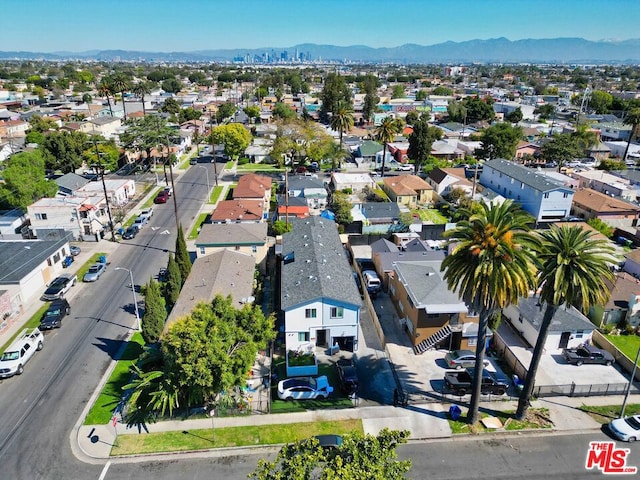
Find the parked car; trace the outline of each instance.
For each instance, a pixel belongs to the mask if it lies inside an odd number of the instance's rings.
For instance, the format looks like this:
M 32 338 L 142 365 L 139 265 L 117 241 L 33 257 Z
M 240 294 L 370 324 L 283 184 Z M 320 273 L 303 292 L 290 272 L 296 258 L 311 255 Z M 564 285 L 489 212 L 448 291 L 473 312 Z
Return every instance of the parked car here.
M 616 419 L 612 421 L 607 425 L 609 430 L 614 437 L 622 441 L 633 442 L 640 439 L 640 415 L 635 415 Z
M 463 396 L 472 391 L 474 368 L 468 368 L 461 371 L 445 372 L 445 389 L 455 393 L 456 395 Z M 482 374 L 481 394 L 492 394 L 501 395 L 505 394 L 508 389 L 508 382 L 498 378 L 494 372 L 483 369 Z
M 62 298 L 52 302 L 42 317 L 39 328 L 41 331 L 44 330 L 56 328 L 60 328 L 63 318 L 70 313 L 70 306 L 67 300 Z
M 614 363 L 614 357 L 609 352 L 602 350 L 590 345 L 583 345 L 579 347 L 571 349 L 564 349 L 562 353 L 563 357 L 567 360 L 568 363 L 579 366 L 585 364 L 601 364 L 609 366 Z
M 414 171 L 414 165 L 412 164 L 402 164 L 396 168 L 396 170 L 401 171 Z
M 167 201 L 169 196 L 167 192 L 163 190 L 158 193 L 154 200 L 154 203 L 159 204 L 168 202 Z
M 97 281 L 100 277 L 106 270 L 106 263 L 97 263 L 92 265 L 86 273 L 83 278 L 83 282 L 93 282 Z
M 80 254 L 81 252 L 81 248 L 77 246 L 72 246 L 74 245 L 70 246 L 70 255 L 72 256 L 76 256 Z
M 140 211 L 139 217 L 140 216 L 147 217 L 149 220 L 153 215 L 153 207 L 148 207 Z
M 163 191 L 165 191 L 166 192 L 168 196 L 172 196 L 173 192 L 173 188 L 170 186 L 166 186 Z
M 343 443 L 343 437 L 339 435 L 333 434 L 326 434 L 322 435 L 318 435 L 313 437 L 317 440 L 321 449 L 326 450 L 333 450 L 339 448 Z
M 306 173 L 307 172 L 307 168 L 304 166 L 299 166 L 295 169 L 295 173 L 302 174 Z
M 67 256 L 63 259 L 62 263 L 62 267 L 64 268 L 68 268 L 74 261 L 74 260 L 73 256 Z
M 196 157 L 192 157 L 189 162 L 190 165 L 196 165 L 197 163 L 197 159 Z
M 0 357 L 0 378 L 7 378 L 12 376 L 22 374 L 24 370 L 24 365 L 31 359 L 35 352 L 43 349 L 44 337 L 42 333 L 37 327 L 33 329 L 27 329 L 23 330 L 9 347 L 4 351 Z
M 283 380 L 278 383 L 277 393 L 280 399 L 289 401 L 293 400 L 326 399 L 333 391 L 333 387 L 329 385 L 328 380 L 326 376 L 318 377 L 296 377 Z
M 148 218 L 144 216 L 138 216 L 135 220 L 133 224 L 133 226 L 135 226 L 140 230 L 145 226 L 148 221 Z
M 367 290 L 370 294 L 373 293 L 377 293 L 382 287 L 381 281 L 376 272 L 372 270 L 364 270 L 362 274 L 364 281 L 365 286 Z
M 445 361 L 448 368 L 454 368 L 458 369 L 470 367 L 475 367 L 475 353 L 469 350 L 456 350 L 448 352 L 445 356 Z M 487 366 L 489 363 L 486 359 L 483 364 Z
M 77 275 L 73 274 L 63 274 L 53 280 L 40 298 L 45 301 L 52 301 L 64 297 L 67 292 L 74 286 L 77 280 Z
M 136 225 L 132 225 L 128 227 L 122 235 L 122 239 L 126 240 L 135 238 L 139 230 L 139 229 Z
M 356 366 L 352 359 L 341 359 L 337 361 L 336 365 L 341 389 L 346 395 L 351 396 L 356 394 L 358 390 L 358 378 Z

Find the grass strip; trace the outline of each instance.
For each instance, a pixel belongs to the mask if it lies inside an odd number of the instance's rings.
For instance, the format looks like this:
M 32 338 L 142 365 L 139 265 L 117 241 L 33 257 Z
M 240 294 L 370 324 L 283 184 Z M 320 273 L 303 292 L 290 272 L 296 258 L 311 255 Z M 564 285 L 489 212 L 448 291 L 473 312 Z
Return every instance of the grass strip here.
M 129 382 L 131 375 L 129 369 L 131 365 L 135 364 L 143 351 L 144 341 L 140 333 L 136 332 L 131 338 L 120 359 L 119 358 L 114 369 L 84 421 L 84 425 L 98 425 L 108 423 L 112 417 L 113 411 L 120 401 L 123 393 L 122 387 Z
M 609 422 L 619 417 L 621 408 L 621 405 L 594 406 L 586 405 L 581 405 L 580 410 L 588 414 L 598 422 L 604 424 Z M 627 404 L 625 408 L 625 416 L 635 415 L 640 414 L 640 404 Z
M 224 190 L 224 186 L 218 186 L 214 187 L 210 196 L 209 203 L 213 204 L 217 203 Z
M 629 358 L 633 362 L 637 355 L 638 350 L 640 347 L 640 336 L 634 335 L 605 335 L 605 337 Z
M 200 228 L 202 225 L 206 220 L 209 215 L 208 213 L 203 213 L 199 214 L 187 238 L 190 240 L 194 240 L 197 239 L 199 232 Z
M 215 448 L 280 444 L 288 443 L 322 434 L 346 434 L 356 431 L 363 434 L 362 419 L 352 419 L 350 420 L 280 424 L 254 426 L 246 426 L 164 432 L 120 435 L 111 451 L 111 456 L 199 450 Z
M 527 413 L 527 418 L 523 420 L 517 420 L 515 417 L 515 411 L 494 411 L 490 413 L 481 413 L 479 418 L 496 417 L 501 421 L 503 428 L 499 429 L 494 429 L 486 428 L 480 421 L 473 425 L 466 424 L 466 418 L 461 416 L 459 420 L 448 419 L 453 434 L 479 434 L 493 432 L 497 430 L 514 431 L 528 429 L 547 429 L 552 428 L 553 424 L 549 417 L 549 410 L 545 408 L 530 408 Z

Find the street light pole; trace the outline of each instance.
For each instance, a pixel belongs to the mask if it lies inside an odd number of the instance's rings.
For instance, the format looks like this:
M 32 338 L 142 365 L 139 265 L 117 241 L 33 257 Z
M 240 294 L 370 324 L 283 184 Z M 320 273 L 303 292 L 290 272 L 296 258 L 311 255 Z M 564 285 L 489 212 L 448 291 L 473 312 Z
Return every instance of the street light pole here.
M 204 169 L 206 174 L 207 188 L 207 194 L 205 198 L 207 201 L 209 197 L 210 187 L 209 179 L 208 170 L 206 167 L 202 166 L 198 166 L 198 168 L 202 168 Z
M 123 270 L 128 272 L 130 277 L 131 289 L 132 289 L 134 306 L 137 325 L 137 330 L 141 332 L 141 326 L 139 313 L 136 294 L 135 291 L 135 286 L 133 282 L 133 276 L 131 270 L 123 267 L 115 267 L 114 270 Z
M 640 359 L 640 348 L 639 346 L 637 353 L 634 363 L 629 382 L 626 390 L 624 399 L 621 410 L 620 417 L 618 418 L 623 418 L 627 403 L 630 392 L 631 387 L 634 380 L 638 362 Z

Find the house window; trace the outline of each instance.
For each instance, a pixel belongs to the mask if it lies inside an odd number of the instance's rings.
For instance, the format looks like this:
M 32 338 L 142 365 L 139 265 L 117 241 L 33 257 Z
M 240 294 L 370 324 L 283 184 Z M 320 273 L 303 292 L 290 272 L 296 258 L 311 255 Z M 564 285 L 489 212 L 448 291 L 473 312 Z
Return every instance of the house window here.
M 200 249 L 200 253 L 201 255 L 205 255 L 206 251 L 205 247 L 202 247 L 201 245 Z
M 39 220 L 47 220 L 47 214 L 45 213 L 36 213 L 35 216 L 36 219 Z
M 236 245 L 235 248 L 236 251 L 238 251 L 242 248 L 238 245 Z
M 409 295 L 407 295 L 406 300 L 407 298 L 407 302 L 410 307 L 410 308 L 414 308 L 414 305 Z
M 61 256 L 59 252 L 53 255 L 53 262 L 54 264 L 59 262 L 61 258 Z
M 568 193 L 564 193 L 563 196 L 563 198 L 568 198 L 569 193 L 568 195 Z
M 524 187 L 524 183 L 521 183 L 521 189 L 524 189 L 525 185 Z
M 331 307 L 330 310 L 330 318 L 343 318 L 343 307 Z
M 252 247 L 252 253 L 257 253 L 257 247 L 258 246 L 254 245 Z
M 310 309 L 305 309 L 305 318 L 316 318 L 317 314 L 316 313 L 316 309 L 314 308 L 308 308 Z
M 578 339 L 583 338 L 584 332 L 583 330 L 578 330 L 577 332 L 576 330 L 575 338 Z
M 309 342 L 310 338 L 310 336 L 309 332 L 298 332 L 298 341 L 301 342 Z
M 549 193 L 544 193 L 543 198 L 549 198 Z
M 468 340 L 467 345 L 470 347 L 475 347 L 477 344 L 477 337 L 469 337 Z

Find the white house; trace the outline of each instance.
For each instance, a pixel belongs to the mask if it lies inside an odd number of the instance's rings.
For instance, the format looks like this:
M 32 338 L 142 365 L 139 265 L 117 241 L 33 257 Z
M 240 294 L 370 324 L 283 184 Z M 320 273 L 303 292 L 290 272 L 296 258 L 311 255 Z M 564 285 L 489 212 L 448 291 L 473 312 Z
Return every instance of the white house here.
M 583 343 L 591 341 L 592 335 L 596 327 L 589 319 L 573 307 L 562 306 L 558 308 L 552 319 L 544 349 L 547 354 L 558 353 L 564 348 L 575 348 Z M 542 303 L 538 297 L 519 298 L 517 305 L 512 304 L 503 309 L 503 315 L 530 345 L 534 346 L 537 340 L 539 329 L 544 315 L 546 304 Z
M 27 210 L 31 225 L 32 232 L 38 237 L 41 230 L 60 229 L 71 233 L 74 239 L 94 241 L 104 236 L 105 232 L 108 228 L 108 217 L 104 195 L 93 197 L 69 197 L 59 196 L 52 198 L 43 198 L 28 206 Z
M 281 307 L 283 311 L 286 349 L 291 350 L 312 349 L 317 346 L 324 347 L 338 345 L 342 350 L 356 351 L 358 340 L 358 328 L 361 303 L 361 299 L 338 233 L 337 226 L 334 222 L 322 217 L 310 217 L 303 219 L 293 219 L 293 231 L 282 236 Z

